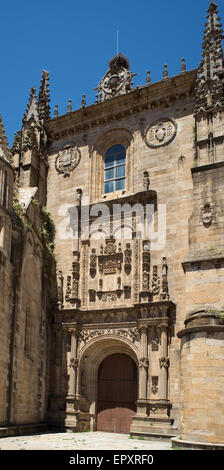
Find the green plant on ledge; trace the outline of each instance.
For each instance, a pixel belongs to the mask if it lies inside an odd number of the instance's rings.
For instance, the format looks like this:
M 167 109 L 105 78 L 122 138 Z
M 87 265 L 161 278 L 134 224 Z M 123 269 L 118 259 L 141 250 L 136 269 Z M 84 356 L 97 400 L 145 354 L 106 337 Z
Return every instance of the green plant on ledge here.
M 178 157 L 178 161 L 183 163 L 186 157 L 182 154 Z
M 45 207 L 41 208 L 42 228 L 41 233 L 44 240 L 46 246 L 50 252 L 52 254 L 53 254 L 54 248 L 55 228 L 53 220 L 51 218 L 51 213 L 47 211 Z

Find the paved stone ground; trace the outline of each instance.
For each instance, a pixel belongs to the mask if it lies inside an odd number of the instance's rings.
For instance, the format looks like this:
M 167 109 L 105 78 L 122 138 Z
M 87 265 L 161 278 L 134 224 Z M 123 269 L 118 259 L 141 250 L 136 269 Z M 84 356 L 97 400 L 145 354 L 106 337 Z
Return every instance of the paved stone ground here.
M 171 450 L 171 442 L 152 441 L 137 439 L 130 439 L 128 435 L 121 434 L 97 432 L 72 433 L 68 433 L 57 433 L 39 434 L 0 438 L 0 449 L 3 450 L 149 450 Z

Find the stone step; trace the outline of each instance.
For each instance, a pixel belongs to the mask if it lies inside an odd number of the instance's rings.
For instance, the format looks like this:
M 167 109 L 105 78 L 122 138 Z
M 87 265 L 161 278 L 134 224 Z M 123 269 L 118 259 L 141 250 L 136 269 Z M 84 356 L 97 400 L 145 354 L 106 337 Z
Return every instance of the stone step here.
M 171 432 L 164 432 L 163 428 L 160 433 L 158 429 L 153 429 L 151 430 L 146 432 L 140 431 L 135 430 L 130 432 L 130 436 L 134 437 L 135 438 L 144 438 L 144 440 L 161 440 L 169 442 L 171 439 L 172 438 L 178 435 L 179 431 L 177 430 L 171 430 Z

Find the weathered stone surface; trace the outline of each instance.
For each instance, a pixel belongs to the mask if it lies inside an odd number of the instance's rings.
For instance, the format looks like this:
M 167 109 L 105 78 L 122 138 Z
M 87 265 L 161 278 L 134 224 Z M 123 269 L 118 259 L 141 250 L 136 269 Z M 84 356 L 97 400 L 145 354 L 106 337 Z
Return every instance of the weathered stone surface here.
M 148 75 L 146 86 L 134 89 L 126 60 L 113 61 L 99 88 L 101 101 L 87 107 L 84 94 L 81 109 L 73 111 L 69 100 L 68 112 L 62 116 L 56 114 L 50 120 L 48 73 L 44 70 L 38 98 L 32 88 L 21 131 L 16 134 L 12 150 L 14 170 L 2 123 L 0 128 L 0 278 L 2 289 L 0 294 L 1 350 L 0 425 L 48 422 L 67 426 L 76 431 L 97 429 L 98 396 L 97 389 L 99 368 L 106 357 L 113 354 L 125 354 L 131 357 L 138 370 L 138 395 L 136 412 L 131 428 L 133 432 L 172 436 L 181 431 L 183 439 L 223 443 L 221 434 L 223 401 L 219 394 L 223 388 L 221 368 L 223 357 L 222 316 L 224 279 L 223 147 L 224 143 L 223 60 L 217 8 L 212 1 L 208 12 L 210 29 L 206 27 L 203 60 L 199 69 L 187 72 L 183 59 L 180 75 L 169 77 L 165 66 L 164 79 L 152 84 Z M 117 191 L 105 192 L 105 159 L 108 150 L 116 146 L 126 152 L 125 181 Z M 140 206 L 143 214 L 150 204 L 155 210 L 154 224 L 155 232 L 164 227 L 164 242 L 159 246 L 145 235 L 140 240 L 138 236 L 142 221 L 136 211 Z M 112 218 L 115 204 L 129 205 L 126 216 Z M 91 233 L 86 229 L 87 210 L 90 214 Z M 121 175 L 124 168 L 124 162 L 115 173 Z M 218 48 L 219 58 L 214 50 L 214 40 Z M 162 205 L 166 212 L 161 220 Z M 106 211 L 98 217 L 102 207 Z M 197 314 L 189 316 L 196 309 Z M 213 74 L 215 63 L 217 72 Z

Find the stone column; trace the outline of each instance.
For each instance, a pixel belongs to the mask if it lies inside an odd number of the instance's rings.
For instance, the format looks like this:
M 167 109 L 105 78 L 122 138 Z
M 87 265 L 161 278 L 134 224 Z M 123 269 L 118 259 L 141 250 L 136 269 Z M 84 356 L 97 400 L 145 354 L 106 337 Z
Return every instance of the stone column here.
M 147 415 L 147 407 L 148 403 L 147 396 L 147 392 L 148 370 L 149 363 L 148 354 L 148 330 L 147 326 L 144 326 L 140 328 L 141 336 L 141 353 L 139 361 L 139 394 L 137 404 L 137 414 L 140 415 Z
M 161 347 L 160 368 L 160 400 L 167 400 L 168 398 L 168 372 L 169 362 L 168 353 L 167 332 L 167 328 L 166 326 L 162 326 L 161 331 Z
M 71 332 L 71 348 L 70 365 L 69 363 L 70 370 L 70 374 L 68 388 L 68 394 L 66 398 L 66 416 L 65 423 L 66 427 L 74 431 L 77 431 L 79 412 L 78 402 L 78 398 L 76 395 L 77 370 L 78 366 L 77 349 L 77 324 L 69 325 L 69 326 L 65 325 L 64 326 L 67 330 L 67 331 Z
M 76 395 L 76 379 L 78 362 L 77 355 L 77 345 L 76 330 L 72 330 L 71 335 L 71 349 L 70 368 L 70 374 L 68 392 L 68 398 L 73 397 L 73 399 Z

